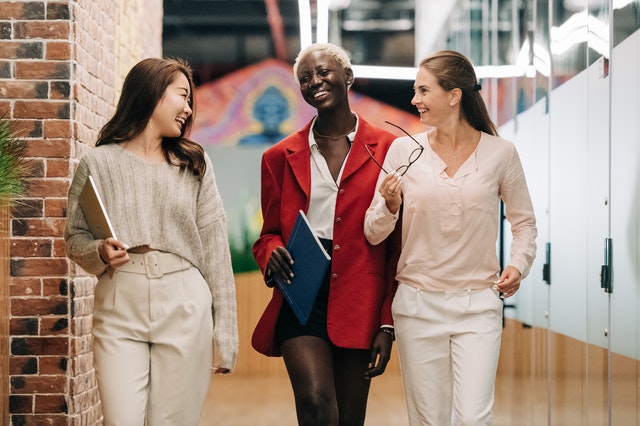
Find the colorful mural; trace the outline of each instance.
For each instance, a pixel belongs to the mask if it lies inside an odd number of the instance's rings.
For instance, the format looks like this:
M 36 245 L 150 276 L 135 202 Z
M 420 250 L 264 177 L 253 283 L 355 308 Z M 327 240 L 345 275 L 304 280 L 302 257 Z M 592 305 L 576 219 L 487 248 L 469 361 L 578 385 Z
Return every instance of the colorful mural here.
M 235 72 L 197 88 L 194 94 L 196 111 L 191 137 L 203 146 L 212 160 L 219 189 L 227 212 L 230 243 L 235 272 L 249 271 L 256 268 L 251 251 L 251 246 L 258 236 L 261 226 L 260 201 L 260 161 L 264 150 L 285 136 L 304 126 L 315 115 L 315 110 L 305 103 L 300 94 L 298 84 L 294 78 L 291 65 L 274 59 L 269 59 Z M 397 129 L 385 124 L 385 120 L 395 123 L 412 133 L 423 131 L 417 116 L 403 111 L 352 91 L 350 95 L 351 108 L 367 120 L 396 134 L 402 135 Z

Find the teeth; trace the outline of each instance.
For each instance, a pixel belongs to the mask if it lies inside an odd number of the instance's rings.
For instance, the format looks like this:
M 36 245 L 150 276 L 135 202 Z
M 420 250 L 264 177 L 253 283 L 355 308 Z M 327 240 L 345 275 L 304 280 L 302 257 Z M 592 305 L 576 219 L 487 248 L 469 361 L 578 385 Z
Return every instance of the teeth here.
M 326 91 L 319 91 L 314 94 L 314 98 L 320 97 L 321 96 L 327 93 Z

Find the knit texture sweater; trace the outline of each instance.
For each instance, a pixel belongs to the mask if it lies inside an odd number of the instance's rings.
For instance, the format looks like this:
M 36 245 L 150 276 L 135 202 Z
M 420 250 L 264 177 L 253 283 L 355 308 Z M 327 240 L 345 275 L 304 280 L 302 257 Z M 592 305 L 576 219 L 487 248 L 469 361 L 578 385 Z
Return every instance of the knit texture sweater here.
M 89 273 L 99 276 L 108 268 L 100 258 L 98 251 L 100 240 L 96 240 L 91 234 L 78 200 L 88 175 L 92 176 L 119 241 L 131 247 L 148 246 L 156 250 L 173 253 L 187 260 L 200 270 L 210 289 L 213 299 L 214 344 L 220 357 L 220 366 L 233 369 L 237 358 L 238 340 L 235 285 L 228 242 L 225 211 L 216 185 L 211 160 L 206 156 L 206 172 L 200 181 L 188 169 L 180 172 L 179 167 L 166 163 L 150 163 L 114 143 L 100 146 L 91 150 L 80 160 L 69 190 L 68 199 L 68 215 L 65 236 L 67 256 Z

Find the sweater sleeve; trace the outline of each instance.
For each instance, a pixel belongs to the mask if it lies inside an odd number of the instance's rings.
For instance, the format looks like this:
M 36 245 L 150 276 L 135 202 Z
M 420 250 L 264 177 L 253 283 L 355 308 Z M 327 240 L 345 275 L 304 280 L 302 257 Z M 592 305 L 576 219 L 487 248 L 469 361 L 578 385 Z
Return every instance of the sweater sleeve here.
M 209 286 L 212 296 L 213 304 L 212 308 L 214 324 L 214 344 L 220 357 L 220 365 L 231 370 L 235 367 L 238 349 L 238 338 L 236 292 L 227 233 L 226 217 L 221 198 L 216 185 L 211 163 L 207 156 L 207 169 L 201 183 L 201 187 L 198 199 L 198 208 L 197 221 L 203 249 L 202 257 L 203 275 Z
M 89 168 L 87 163 L 83 158 L 78 165 L 68 192 L 67 215 L 67 221 L 64 234 L 67 256 L 86 271 L 92 274 L 99 276 L 106 270 L 107 266 L 101 259 L 98 250 L 98 246 L 101 240 L 95 240 L 90 231 L 84 215 L 79 205 L 79 197 L 83 187 L 89 175 Z

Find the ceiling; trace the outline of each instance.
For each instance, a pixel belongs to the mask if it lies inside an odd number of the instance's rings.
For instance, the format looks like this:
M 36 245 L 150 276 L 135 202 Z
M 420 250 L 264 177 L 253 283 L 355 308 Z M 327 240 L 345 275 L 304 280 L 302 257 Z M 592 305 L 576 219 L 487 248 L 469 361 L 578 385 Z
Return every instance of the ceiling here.
M 292 64 L 300 48 L 300 37 L 298 0 L 164 0 L 163 51 L 165 56 L 178 56 L 187 59 L 194 67 L 197 83 L 201 84 L 218 78 L 228 73 L 267 58 L 278 58 Z M 414 58 L 414 18 L 415 0 L 333 0 L 329 3 L 335 7 L 329 13 L 329 39 L 341 45 L 348 51 L 354 64 L 375 65 L 413 66 Z M 411 91 L 411 83 L 404 81 L 357 79 L 353 89 L 411 112 L 416 111 L 409 103 Z M 315 1 L 311 1 L 311 12 L 315 16 Z

